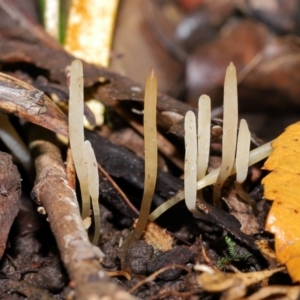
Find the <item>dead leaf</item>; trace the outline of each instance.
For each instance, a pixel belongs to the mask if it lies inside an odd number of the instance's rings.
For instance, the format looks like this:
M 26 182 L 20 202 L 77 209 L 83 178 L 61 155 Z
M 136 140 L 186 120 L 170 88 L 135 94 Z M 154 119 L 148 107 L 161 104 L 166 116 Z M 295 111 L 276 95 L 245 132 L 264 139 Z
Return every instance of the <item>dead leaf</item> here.
M 293 287 L 285 286 L 268 286 L 263 288 L 262 288 L 257 292 L 250 296 L 246 298 L 240 299 L 243 300 L 259 300 L 270 299 L 287 300 L 285 299 L 294 300 L 299 300 L 300 288 L 299 286 L 291 286 Z
M 237 191 L 235 189 L 231 189 L 228 193 L 228 197 L 224 198 L 226 203 L 228 206 L 230 213 L 240 222 L 241 226 L 241 231 L 246 234 L 251 235 L 255 234 L 260 230 L 259 225 L 250 205 L 245 203 L 241 201 L 238 197 Z
M 197 281 L 200 286 L 206 291 L 211 292 L 224 292 L 222 299 L 226 299 L 230 300 L 239 299 L 245 295 L 247 291 L 247 287 L 256 283 L 258 283 L 266 278 L 268 278 L 277 272 L 284 270 L 284 268 L 279 268 L 271 270 L 266 270 L 254 272 L 242 273 L 227 273 L 219 271 L 220 270 L 207 269 L 207 266 L 203 265 L 195 266 L 195 270 L 203 270 L 204 272 L 198 277 Z M 203 266 L 206 268 L 201 269 Z
M 300 190 L 300 121 L 288 127 L 272 144 L 274 151 L 265 163 L 264 168 L 273 172 L 264 178 L 262 182 L 265 188 L 264 195 L 268 200 L 274 200 L 266 222 L 266 229 L 275 235 L 275 250 L 277 259 L 280 263 L 285 264 L 293 281 L 300 281 L 300 271 L 299 267 L 300 261 L 300 204 L 299 200 Z

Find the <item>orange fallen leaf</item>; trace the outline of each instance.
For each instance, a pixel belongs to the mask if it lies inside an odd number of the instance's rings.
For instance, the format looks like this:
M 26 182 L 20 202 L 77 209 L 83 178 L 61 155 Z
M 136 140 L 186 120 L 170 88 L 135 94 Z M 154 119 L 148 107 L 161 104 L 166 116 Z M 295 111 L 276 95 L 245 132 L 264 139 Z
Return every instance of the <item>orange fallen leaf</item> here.
M 293 281 L 300 281 L 300 189 L 300 121 L 286 128 L 284 133 L 279 136 L 272 144 L 274 151 L 265 163 L 264 168 L 272 172 L 263 179 L 264 189 L 264 197 L 270 200 L 274 200 L 266 222 L 266 229 L 275 235 L 275 246 L 276 258 L 280 263 L 285 264 Z

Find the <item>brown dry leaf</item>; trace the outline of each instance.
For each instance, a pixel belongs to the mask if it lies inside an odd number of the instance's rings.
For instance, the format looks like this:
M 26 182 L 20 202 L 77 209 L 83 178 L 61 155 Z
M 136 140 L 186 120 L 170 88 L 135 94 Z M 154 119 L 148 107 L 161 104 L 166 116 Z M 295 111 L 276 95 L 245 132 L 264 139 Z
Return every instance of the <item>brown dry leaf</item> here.
M 256 233 L 260 230 L 259 225 L 250 205 L 243 202 L 239 199 L 237 192 L 235 189 L 231 189 L 228 193 L 228 197 L 226 197 L 225 201 L 229 209 L 230 213 L 231 214 L 240 222 L 241 226 L 241 231 L 246 234 L 251 235 L 255 234 Z
M 264 178 L 262 182 L 265 187 L 264 196 L 270 200 L 274 200 L 266 222 L 266 229 L 275 235 L 275 250 L 277 259 L 280 263 L 285 264 L 293 281 L 300 281 L 300 269 L 299 267 L 300 261 L 300 203 L 299 198 L 300 192 L 300 121 L 288 127 L 272 144 L 274 151 L 265 163 L 264 168 L 273 172 Z

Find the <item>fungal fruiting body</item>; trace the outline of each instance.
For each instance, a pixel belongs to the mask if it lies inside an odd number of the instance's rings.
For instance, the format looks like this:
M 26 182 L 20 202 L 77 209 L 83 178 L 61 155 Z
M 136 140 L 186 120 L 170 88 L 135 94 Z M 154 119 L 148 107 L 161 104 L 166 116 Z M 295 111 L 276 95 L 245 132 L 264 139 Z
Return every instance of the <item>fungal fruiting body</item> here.
M 191 111 L 186 112 L 184 128 L 185 126 L 185 162 L 184 175 L 185 173 L 184 182 L 184 186 L 185 202 L 187 207 L 191 212 L 195 212 L 197 210 L 196 208 L 197 188 L 196 190 L 197 180 L 197 140 L 196 123 L 195 114 Z
M 197 164 L 198 172 L 197 190 L 198 191 L 209 185 L 216 183 L 213 197 L 215 205 L 220 205 L 221 188 L 226 179 L 231 175 L 235 174 L 236 170 L 238 171 L 237 180 L 237 191 L 239 192 L 240 182 L 246 179 L 248 167 L 266 158 L 272 153 L 273 149 L 271 146 L 272 141 L 265 144 L 251 151 L 249 146 L 250 140 L 250 133 L 246 121 L 242 120 L 240 128 L 239 143 L 236 159 L 236 166 L 235 163 L 235 155 L 237 140 L 237 125 L 238 121 L 237 100 L 237 84 L 236 71 L 234 66 L 231 62 L 228 68 L 227 68 L 224 87 L 224 120 L 223 135 L 222 158 L 222 164 L 220 168 L 214 170 L 202 178 L 199 178 L 205 173 L 204 169 Z M 187 197 L 186 202 L 188 208 L 194 211 L 194 203 L 190 202 L 190 198 L 195 198 L 195 193 L 180 190 L 171 198 L 155 209 L 149 216 L 148 220 L 153 221 L 170 208 Z M 206 165 L 207 141 L 203 143 L 198 141 L 198 163 L 200 160 L 199 156 L 203 157 L 203 165 Z M 210 117 L 200 125 L 200 116 L 198 122 L 198 136 L 204 126 L 210 126 Z M 241 199 L 246 201 L 250 204 L 255 212 L 255 202 L 252 200 Z M 185 178 L 191 176 L 194 187 L 194 175 L 185 173 Z M 202 146 L 205 145 L 205 149 L 203 150 L 203 154 L 199 154 Z M 185 189 L 189 188 L 189 183 L 185 183 Z M 191 117 L 190 113 L 186 115 Z M 191 152 L 189 148 L 187 152 Z M 203 103 L 201 108 L 204 108 Z M 192 169 L 189 167 L 185 169 Z M 191 121 L 185 121 L 189 123 Z M 187 195 L 193 195 L 192 197 Z
M 144 191 L 138 220 L 134 229 L 126 239 L 121 257 L 121 263 L 124 264 L 125 253 L 131 244 L 133 242 L 139 239 L 142 235 L 147 225 L 151 204 L 155 189 L 157 176 L 157 161 L 158 157 L 157 150 L 157 138 L 156 115 L 157 93 L 157 76 L 152 68 L 147 78 L 145 91 L 144 104 L 144 137 L 145 159 Z
M 84 129 L 83 122 L 84 110 L 83 87 L 83 70 L 81 61 L 76 60 L 71 63 L 70 90 L 69 113 L 69 132 L 70 146 L 74 162 L 76 173 L 79 181 L 82 201 L 82 219 L 89 224 L 89 215 L 91 203 L 90 198 L 92 199 L 92 204 L 94 219 L 95 230 L 94 234 L 93 243 L 97 244 L 100 233 L 100 215 L 98 199 L 99 195 L 99 186 L 98 167 L 94 152 L 89 141 L 84 141 Z
M 70 82 L 70 89 L 69 112 L 69 133 L 70 145 L 75 167 L 76 173 L 80 184 L 80 188 L 82 201 L 82 219 L 89 217 L 90 201 L 90 197 L 88 187 L 88 171 L 84 151 L 84 134 L 83 119 L 84 111 L 83 88 L 83 69 L 82 64 L 80 60 L 74 60 L 71 65 Z
M 230 175 L 234 165 L 236 147 L 238 118 L 237 85 L 236 69 L 232 62 L 231 62 L 226 71 L 224 86 L 224 102 L 223 125 L 222 152 L 222 162 L 220 170 L 215 185 L 213 195 L 213 202 L 215 206 L 220 206 L 221 191 L 223 185 L 226 180 Z

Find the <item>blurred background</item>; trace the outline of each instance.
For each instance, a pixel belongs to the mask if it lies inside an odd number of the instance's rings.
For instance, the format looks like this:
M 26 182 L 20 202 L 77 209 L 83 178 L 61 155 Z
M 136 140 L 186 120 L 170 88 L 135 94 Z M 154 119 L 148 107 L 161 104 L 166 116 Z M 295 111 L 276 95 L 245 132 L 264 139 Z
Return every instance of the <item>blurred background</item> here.
M 272 139 L 282 132 L 285 127 L 299 120 L 300 94 L 300 45 L 299 41 L 300 23 L 300 5 L 298 0 L 270 0 L 266 1 L 250 0 L 115 0 L 108 1 L 94 0 L 83 1 L 35 0 L 27 1 L 13 0 L 27 13 L 39 18 L 49 33 L 63 44 L 69 52 L 89 62 L 106 67 L 115 72 L 128 77 L 143 85 L 151 65 L 158 75 L 160 91 L 196 107 L 199 96 L 205 93 L 211 97 L 214 118 L 222 118 L 223 86 L 226 67 L 232 61 L 237 68 L 240 117 L 246 119 L 252 132 L 258 137 L 266 141 Z

